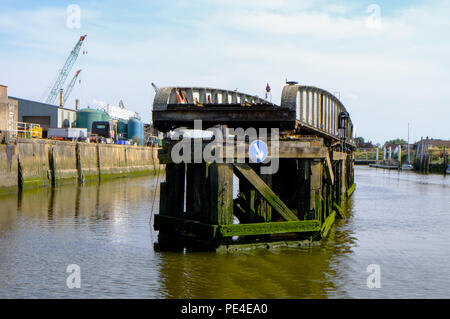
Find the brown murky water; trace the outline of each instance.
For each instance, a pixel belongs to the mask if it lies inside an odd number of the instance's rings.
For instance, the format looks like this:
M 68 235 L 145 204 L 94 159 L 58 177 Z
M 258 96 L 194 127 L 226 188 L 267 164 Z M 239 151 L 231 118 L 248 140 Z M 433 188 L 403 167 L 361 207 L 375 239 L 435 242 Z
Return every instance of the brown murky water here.
M 152 230 L 151 211 L 157 214 L 158 206 L 157 177 L 119 179 L 96 185 L 59 187 L 55 189 L 38 189 L 0 198 L 0 298 L 111 298 L 308 298 L 450 298 L 450 181 L 450 177 L 379 170 L 363 167 L 356 167 L 357 189 L 347 208 L 349 219 L 338 221 L 327 239 L 319 246 L 310 248 L 244 252 L 237 254 L 217 255 L 213 253 L 162 253 L 152 250 L 157 234 Z M 78 264 L 81 270 L 81 289 L 69 289 L 66 284 L 68 264 Z M 366 282 L 368 276 L 367 267 L 370 263 L 380 265 L 381 288 L 368 289 Z

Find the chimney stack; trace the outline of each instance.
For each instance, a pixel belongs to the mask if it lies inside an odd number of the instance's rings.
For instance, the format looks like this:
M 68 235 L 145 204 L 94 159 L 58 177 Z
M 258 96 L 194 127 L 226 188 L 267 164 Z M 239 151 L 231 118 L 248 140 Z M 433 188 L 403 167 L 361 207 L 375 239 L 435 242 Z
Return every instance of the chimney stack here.
M 64 98 L 63 98 L 64 96 L 63 89 L 60 89 L 60 105 L 58 106 L 63 107 L 64 105 Z
M 79 110 L 79 99 L 76 99 L 75 102 L 75 110 Z

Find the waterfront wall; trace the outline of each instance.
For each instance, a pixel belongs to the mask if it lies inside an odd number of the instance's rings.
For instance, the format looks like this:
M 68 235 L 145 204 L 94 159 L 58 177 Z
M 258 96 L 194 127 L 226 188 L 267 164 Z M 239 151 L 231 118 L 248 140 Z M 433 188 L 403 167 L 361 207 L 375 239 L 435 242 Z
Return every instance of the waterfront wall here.
M 0 191 L 13 191 L 17 190 L 18 184 L 18 172 L 16 148 L 10 145 L 0 145 Z
M 99 173 L 98 152 L 98 148 L 97 144 L 77 143 L 78 169 L 78 175 L 81 181 L 91 181 L 99 179 Z
M 157 155 L 157 148 L 124 145 L 94 144 L 45 140 L 18 139 L 15 144 L 0 144 L 0 193 L 16 191 L 20 189 L 71 183 L 95 181 L 115 177 L 149 174 L 165 168 L 159 162 Z
M 51 184 L 51 173 L 50 168 L 49 153 L 51 149 L 51 144 L 44 141 L 46 140 L 36 140 L 36 141 L 24 139 L 15 146 L 17 150 L 18 172 L 18 184 L 19 188 L 30 188 L 42 186 L 47 186 Z
M 146 147 L 131 147 L 119 145 L 104 145 L 98 144 L 98 155 L 99 171 L 100 177 L 104 177 L 126 175 L 133 175 L 147 173 L 157 170 L 159 165 L 155 166 L 155 163 L 159 164 L 157 153 L 154 148 Z
M 77 152 L 76 143 L 72 142 L 57 142 L 49 148 L 49 153 L 50 151 L 49 158 L 50 166 L 53 183 L 59 184 L 68 183 L 72 183 L 76 182 L 78 178 L 77 161 Z
M 446 170 L 449 164 L 449 158 L 448 149 L 446 152 L 445 148 L 443 151 L 439 152 L 440 154 L 436 155 L 432 153 L 424 153 L 419 155 L 415 157 L 414 162 L 414 170 L 425 173 L 440 173 L 446 174 Z

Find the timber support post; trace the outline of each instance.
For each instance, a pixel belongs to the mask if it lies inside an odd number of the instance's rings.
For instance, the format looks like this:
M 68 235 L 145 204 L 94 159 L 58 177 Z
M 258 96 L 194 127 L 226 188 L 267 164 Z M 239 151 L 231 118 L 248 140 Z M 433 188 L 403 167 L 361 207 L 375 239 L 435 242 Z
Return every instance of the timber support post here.
M 199 249 L 226 251 L 250 248 L 309 245 L 328 235 L 336 218 L 347 218 L 342 204 L 355 190 L 353 172 L 355 142 L 353 124 L 345 107 L 336 96 L 320 88 L 289 82 L 283 87 L 280 106 L 256 96 L 234 91 L 204 87 L 164 87 L 157 90 L 153 103 L 152 120 L 155 128 L 167 135 L 158 154 L 159 162 L 166 165 L 166 180 L 161 184 L 160 201 L 160 212 L 154 217 L 154 229 L 159 231 L 157 248 L 162 250 Z
M 353 186 L 352 164 L 345 153 L 330 152 L 321 138 L 308 136 L 279 141 L 279 169 L 271 174 L 262 174 L 261 169 L 265 164 L 251 162 L 246 150 L 245 159 L 237 156 L 222 162 L 176 163 L 172 160 L 170 152 L 178 141 L 166 140 L 164 149 L 160 150 L 160 162 L 166 165 L 166 180 L 161 183 L 160 212 L 155 217 L 154 229 L 159 231 L 157 250 L 178 250 L 182 249 L 228 251 L 251 248 L 280 246 L 305 246 L 326 236 L 337 217 L 345 217 L 341 207 L 342 202 L 350 195 L 348 185 Z M 208 145 L 207 141 L 202 140 L 202 151 Z M 238 147 L 239 142 L 233 141 L 231 146 Z M 215 152 L 224 151 L 220 144 Z M 248 151 L 248 141 L 244 148 Z M 268 141 L 269 150 L 271 145 Z M 226 147 L 230 146 L 228 141 Z

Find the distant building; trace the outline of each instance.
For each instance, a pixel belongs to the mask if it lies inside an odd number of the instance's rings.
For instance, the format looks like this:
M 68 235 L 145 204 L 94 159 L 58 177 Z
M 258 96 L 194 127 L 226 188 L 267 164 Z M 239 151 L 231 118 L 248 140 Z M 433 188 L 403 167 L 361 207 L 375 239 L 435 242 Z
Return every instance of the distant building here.
M 126 109 L 121 100 L 118 107 L 112 106 L 108 104 L 106 108 L 106 112 L 113 118 L 127 120 L 133 117 L 138 117 L 137 113 L 133 111 Z
M 403 144 L 401 145 L 402 151 L 404 151 L 408 150 L 408 146 L 410 151 L 415 150 L 416 146 L 416 144 Z
M 439 148 L 444 147 L 448 149 L 450 149 L 450 140 L 430 139 L 427 137 L 426 139 L 422 139 L 415 144 L 415 148 L 417 149 L 420 154 L 425 153 L 427 152 L 429 148 Z
M 18 121 L 28 123 L 39 124 L 43 130 L 43 136 L 46 137 L 48 128 L 57 128 L 76 127 L 76 111 L 74 110 L 61 107 L 54 105 L 33 101 L 15 97 L 11 97 L 18 101 Z
M 18 120 L 18 101 L 13 99 L 9 98 L 7 92 L 7 86 L 0 85 L 0 131 L 14 131 Z
M 94 106 L 102 109 L 107 113 L 109 114 L 111 118 L 116 119 L 128 120 L 131 118 L 140 118 L 138 114 L 135 112 L 124 107 L 123 101 L 119 101 L 119 106 L 114 106 L 107 103 L 103 101 L 100 101 L 94 100 L 93 105 Z
M 376 147 L 371 143 L 373 142 L 368 141 L 370 142 L 361 143 L 359 146 L 360 149 L 372 149 Z

